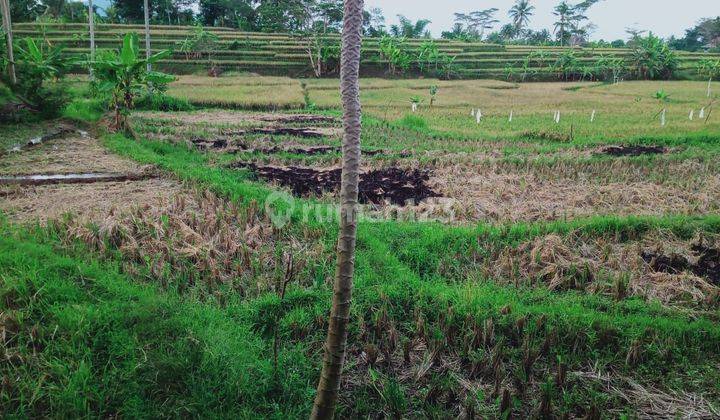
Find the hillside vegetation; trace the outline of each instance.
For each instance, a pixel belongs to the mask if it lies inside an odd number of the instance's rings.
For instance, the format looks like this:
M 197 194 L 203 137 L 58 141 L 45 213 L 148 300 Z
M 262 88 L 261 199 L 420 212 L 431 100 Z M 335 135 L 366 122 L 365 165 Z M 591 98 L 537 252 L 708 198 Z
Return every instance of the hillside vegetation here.
M 633 78 L 636 72 L 631 61 L 632 50 L 625 48 L 586 48 L 574 47 L 501 45 L 440 39 L 431 41 L 426 39 L 364 38 L 361 70 L 364 75 L 416 75 L 421 74 L 446 78 L 498 78 L 520 80 L 582 80 L 611 79 L 615 76 Z M 160 63 L 163 69 L 177 74 L 203 72 L 213 68 L 217 71 L 246 71 L 266 75 L 336 75 L 339 52 L 339 35 L 328 35 L 321 38 L 300 36 L 283 33 L 265 33 L 243 32 L 227 28 L 203 28 L 187 26 L 152 26 L 151 31 L 153 49 L 173 49 L 173 55 Z M 84 24 L 53 24 L 22 23 L 14 25 L 16 37 L 45 38 L 49 43 L 65 45 L 67 55 L 81 56 L 89 53 L 89 37 L 88 26 Z M 134 31 L 142 34 L 143 26 L 137 25 L 103 24 L 96 27 L 96 43 L 98 48 L 114 48 L 125 33 Z M 717 54 L 677 52 L 678 66 L 675 77 L 688 78 L 696 76 L 698 64 L 704 59 L 717 58 Z M 318 55 L 322 60 L 321 70 L 316 72 Z

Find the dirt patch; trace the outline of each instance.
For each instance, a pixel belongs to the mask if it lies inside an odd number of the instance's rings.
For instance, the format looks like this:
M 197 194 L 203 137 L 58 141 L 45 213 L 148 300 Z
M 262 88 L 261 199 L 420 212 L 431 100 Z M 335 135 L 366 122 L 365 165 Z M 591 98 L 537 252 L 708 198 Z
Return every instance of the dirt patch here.
M 236 153 L 242 151 L 250 152 L 251 153 L 256 152 L 266 154 L 288 153 L 302 155 L 312 156 L 316 155 L 341 152 L 341 148 L 336 146 L 320 145 L 315 146 L 301 145 L 272 146 L 270 147 L 252 147 L 244 142 L 234 141 L 229 138 L 218 137 L 214 139 L 208 139 L 196 137 L 189 141 L 201 151 L 211 151 L 209 150 L 221 151 L 225 153 Z
M 430 185 L 435 191 L 458 202 L 458 220 L 521 221 L 553 220 L 598 215 L 646 215 L 683 214 L 692 215 L 717 213 L 720 209 L 720 176 L 712 173 L 701 176 L 703 168 L 694 166 L 669 166 L 663 169 L 666 173 L 662 181 L 649 182 L 645 169 L 611 165 L 584 168 L 570 165 L 520 167 L 513 169 L 498 163 L 461 163 L 436 163 Z M 617 174 L 624 179 L 602 179 L 603 171 L 608 174 Z
M 359 199 L 361 203 L 383 204 L 387 202 L 398 205 L 403 205 L 410 201 L 417 203 L 427 198 L 441 196 L 426 185 L 431 173 L 427 170 L 415 169 L 388 168 L 368 171 L 360 174 Z M 290 189 L 294 195 L 305 196 L 310 194 L 321 195 L 328 192 L 336 192 L 340 190 L 341 176 L 341 168 L 323 170 L 300 167 L 260 166 L 252 163 L 238 162 L 231 166 L 235 168 L 247 168 L 253 171 L 258 177 L 267 181 L 275 182 Z
M 667 232 L 655 231 L 641 238 L 625 242 L 612 238 L 595 237 L 591 238 L 572 234 L 565 236 L 551 234 L 539 237 L 515 247 L 503 247 L 493 250 L 493 244 L 488 244 L 488 251 L 492 256 L 482 263 L 482 270 L 485 275 L 498 281 L 517 285 L 540 284 L 552 290 L 579 290 L 622 298 L 629 296 L 638 296 L 672 305 L 679 304 L 695 306 L 720 304 L 720 290 L 718 282 L 718 238 L 688 240 L 679 238 Z
M 135 114 L 145 118 L 162 119 L 180 122 L 187 124 L 207 124 L 211 125 L 224 124 L 236 124 L 258 122 L 282 124 L 293 124 L 306 125 L 311 124 L 334 125 L 340 124 L 336 117 L 308 114 L 255 113 L 239 112 L 223 110 L 214 110 L 212 111 L 168 113 L 164 112 L 144 112 Z
M 120 210 L 128 209 L 139 204 L 156 205 L 181 190 L 181 185 L 176 181 L 165 179 L 150 179 L 141 181 L 123 182 L 109 182 L 85 184 L 30 186 L 8 186 L 0 187 L 0 210 L 8 215 L 10 219 L 19 222 L 44 221 L 61 218 L 64 214 L 75 214 L 82 221 L 99 221 L 113 209 Z
M 86 184 L 100 182 L 116 182 L 135 181 L 149 178 L 154 175 L 148 171 L 144 173 L 129 174 L 113 173 L 92 173 L 70 174 L 51 174 L 31 175 L 9 176 L 0 176 L 0 185 L 38 185 L 61 184 Z
M 132 174 L 142 172 L 143 167 L 129 160 L 113 154 L 103 147 L 96 138 L 77 136 L 72 136 L 48 141 L 37 146 L 3 157 L 0 161 L 0 174 L 7 175 L 42 174 L 97 173 L 106 172 Z
M 610 146 L 602 148 L 599 153 L 617 157 L 623 157 L 628 156 L 632 157 L 644 155 L 664 154 L 669 151 L 664 147 L 658 146 L 643 146 L 639 145 L 631 146 L 626 146 Z
M 23 221 L 57 219 L 68 213 L 73 213 L 83 220 L 97 220 L 113 208 L 124 208 L 141 203 L 152 204 L 180 190 L 179 182 L 163 179 L 146 179 L 155 174 L 151 167 L 144 167 L 109 152 L 94 137 L 74 136 L 47 141 L 18 153 L 0 158 L 0 173 L 6 185 L 0 185 L 0 210 L 6 213 L 12 220 Z
M 707 279 L 716 286 L 720 286 L 720 249 L 698 242 L 690 246 L 691 253 L 688 257 L 675 253 L 665 254 L 661 251 L 657 250 L 643 250 L 641 254 L 642 259 L 655 271 L 672 274 L 676 274 L 684 272 L 692 272 L 693 274 Z
M 74 127 L 67 124 L 60 123 L 57 127 L 46 133 L 29 139 L 23 144 L 17 144 L 8 151 L 11 153 L 17 153 L 26 148 L 40 145 L 51 140 L 55 140 L 72 134 L 80 135 L 84 137 L 87 134 L 78 130 Z
M 258 146 L 253 146 L 253 144 L 262 144 L 262 142 L 252 142 L 248 143 L 234 140 L 230 137 L 218 137 L 211 139 L 200 137 L 195 137 L 189 140 L 197 148 L 202 151 L 220 151 L 226 153 L 237 153 L 241 151 L 252 153 L 259 153 L 268 155 L 281 153 L 285 153 L 308 156 L 313 156 L 336 153 L 342 153 L 342 148 L 338 146 L 324 145 L 316 145 L 286 144 L 268 147 Z M 406 151 L 396 152 L 379 149 L 372 150 L 363 150 L 361 155 L 369 157 L 394 153 L 398 153 L 400 157 L 405 158 L 411 156 L 411 153 Z

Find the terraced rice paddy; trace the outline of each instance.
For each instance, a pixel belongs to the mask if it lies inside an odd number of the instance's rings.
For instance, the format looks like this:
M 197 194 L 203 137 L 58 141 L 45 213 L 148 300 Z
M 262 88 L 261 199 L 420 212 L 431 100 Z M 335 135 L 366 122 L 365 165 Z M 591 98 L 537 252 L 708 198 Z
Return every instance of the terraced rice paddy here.
M 181 52 L 180 43 L 192 33 L 193 27 L 171 26 L 152 26 L 151 33 L 154 49 L 172 49 L 175 53 L 161 63 L 163 67 L 177 73 L 207 72 L 212 65 L 227 71 L 245 71 L 268 75 L 297 76 L 308 75 L 312 73 L 307 49 L 309 42 L 306 38 L 280 33 L 263 33 L 241 32 L 227 28 L 206 28 L 219 38 L 212 50 Z M 457 41 L 435 40 L 440 52 L 454 58 L 457 67 L 453 72 L 459 78 L 505 78 L 508 74 L 507 68 L 514 69 L 511 73 L 518 77 L 524 72 L 530 74 L 532 78 L 544 80 L 558 78 L 550 66 L 566 48 L 559 47 L 505 46 L 475 42 L 471 43 Z M 68 54 L 80 55 L 89 53 L 89 32 L 87 24 L 51 24 L 21 23 L 14 25 L 16 37 L 42 37 L 55 44 L 66 45 Z M 368 38 L 364 40 L 362 69 L 364 76 L 381 75 L 387 71 L 387 61 L 380 56 L 379 38 Z M 140 25 L 103 25 L 97 25 L 96 44 L 99 48 L 115 48 L 122 35 L 129 31 L 141 32 L 145 29 Z M 622 48 L 588 49 L 574 48 L 580 64 L 591 65 L 601 57 L 616 57 L 627 58 L 632 51 Z M 680 57 L 680 72 L 688 76 L 695 76 L 697 63 L 704 58 L 718 56 L 710 54 L 681 52 Z M 532 62 L 530 68 L 524 70 L 522 63 L 529 53 L 543 51 L 546 56 L 539 62 Z M 411 39 L 406 42 L 408 53 L 416 54 L 423 40 Z M 339 43 L 339 36 L 329 35 L 329 41 Z

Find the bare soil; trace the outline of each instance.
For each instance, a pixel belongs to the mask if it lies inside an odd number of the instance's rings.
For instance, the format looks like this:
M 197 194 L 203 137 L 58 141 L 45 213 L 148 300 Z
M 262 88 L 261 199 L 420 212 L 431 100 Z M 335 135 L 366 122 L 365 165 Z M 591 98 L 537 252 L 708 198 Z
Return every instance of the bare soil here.
M 222 110 L 210 110 L 212 111 L 189 112 L 145 112 L 137 114 L 147 118 L 171 120 L 188 124 L 205 124 L 209 125 L 226 124 L 235 124 L 256 122 L 280 124 L 281 125 L 293 124 L 306 125 L 334 125 L 339 124 L 339 120 L 333 117 L 308 114 L 253 113 L 251 113 Z
M 580 176 L 580 169 L 575 167 L 561 168 L 527 168 L 511 171 L 500 165 L 446 163 L 441 167 L 436 167 L 429 183 L 433 190 L 446 197 L 457 200 L 458 220 L 518 221 L 557 220 L 567 218 L 610 214 L 621 215 L 708 214 L 720 211 L 720 176 L 712 174 L 700 177 L 691 172 L 680 174 L 681 171 L 695 171 L 692 167 L 684 168 L 676 167 L 668 169 L 678 173 L 678 177 L 669 177 L 664 181 L 651 182 L 638 174 L 624 174 L 622 166 L 606 167 L 609 172 L 627 175 L 627 180 L 619 181 L 603 179 L 593 176 Z
M 121 210 L 142 204 L 155 205 L 183 189 L 177 181 L 155 177 L 150 167 L 142 166 L 108 152 L 96 138 L 73 135 L 69 137 L 57 138 L 0 158 L 0 173 L 8 182 L 0 186 L 0 209 L 12 220 L 21 222 L 32 221 L 42 222 L 60 218 L 66 214 L 74 214 L 82 221 L 98 221 L 113 209 Z
M 361 203 L 383 204 L 387 202 L 398 205 L 403 205 L 410 201 L 417 203 L 427 198 L 440 196 L 427 185 L 430 175 L 429 171 L 420 169 L 387 168 L 372 170 L 362 173 L 360 177 L 359 194 L 359 199 Z M 276 183 L 289 188 L 296 196 L 304 196 L 312 194 L 319 195 L 329 192 L 336 192 L 340 190 L 341 176 L 341 169 L 337 168 L 322 170 L 300 167 L 260 166 L 253 163 L 237 162 L 231 166 L 237 168 L 247 168 L 253 171 L 259 178 Z
M 589 238 L 578 235 L 561 236 L 554 234 L 543 236 L 517 246 L 490 251 L 491 257 L 483 261 L 480 268 L 484 275 L 497 281 L 518 284 L 541 284 L 552 290 L 578 290 L 616 296 L 619 300 L 629 294 L 671 305 L 709 306 L 716 309 L 720 303 L 720 237 L 682 239 L 668 232 L 659 231 L 645 237 L 622 242 L 617 238 Z
M 4 156 L 0 160 L 0 175 L 54 174 L 113 172 L 117 173 L 143 173 L 143 167 L 131 161 L 112 154 L 100 144 L 97 139 L 78 135 L 51 140 L 37 146 Z
M 123 211 L 142 204 L 158 205 L 182 190 L 182 185 L 173 180 L 163 179 L 147 179 L 147 180 L 124 182 L 108 182 L 84 184 L 29 186 L 10 186 L 0 187 L 0 211 L 4 212 L 11 220 L 19 222 L 47 221 L 61 218 L 67 214 L 72 214 L 84 222 L 91 221 L 96 222 L 105 218 L 110 211 Z
M 620 146 L 609 146 L 601 149 L 600 153 L 617 157 L 623 157 L 628 156 L 632 157 L 644 155 L 663 154 L 667 153 L 668 151 L 665 147 L 659 146 L 639 146 L 641 145 L 631 146 L 622 145 Z
M 641 255 L 643 259 L 654 271 L 667 273 L 676 274 L 688 271 L 700 277 L 706 278 L 716 286 L 720 286 L 720 249 L 698 242 L 690 246 L 691 256 L 686 256 L 675 253 L 665 254 L 660 251 L 654 250 L 644 250 Z

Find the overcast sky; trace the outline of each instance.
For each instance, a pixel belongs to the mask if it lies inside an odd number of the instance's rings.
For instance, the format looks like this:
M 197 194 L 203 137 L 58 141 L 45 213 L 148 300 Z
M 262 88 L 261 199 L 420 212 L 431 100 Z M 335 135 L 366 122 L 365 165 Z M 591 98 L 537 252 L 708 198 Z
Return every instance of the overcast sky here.
M 590 9 L 588 16 L 598 27 L 591 38 L 609 40 L 626 39 L 625 28 L 631 26 L 651 30 L 663 37 L 684 35 L 684 31 L 692 26 L 703 17 L 718 16 L 720 12 L 720 0 L 603 0 Z M 383 10 L 388 25 L 397 22 L 396 14 L 402 14 L 413 20 L 424 18 L 432 20 L 430 27 L 434 37 L 438 37 L 442 31 L 452 28 L 454 12 L 467 12 L 494 7 L 500 9 L 497 16 L 504 24 L 508 22 L 507 11 L 516 2 L 512 0 L 489 0 L 485 1 L 469 0 L 365 0 L 366 8 L 379 7 Z M 536 9 L 530 25 L 533 29 L 551 29 L 555 18 L 552 14 L 552 9 L 561 0 L 530 0 Z M 579 0 L 570 0 L 569 3 L 576 4 Z

